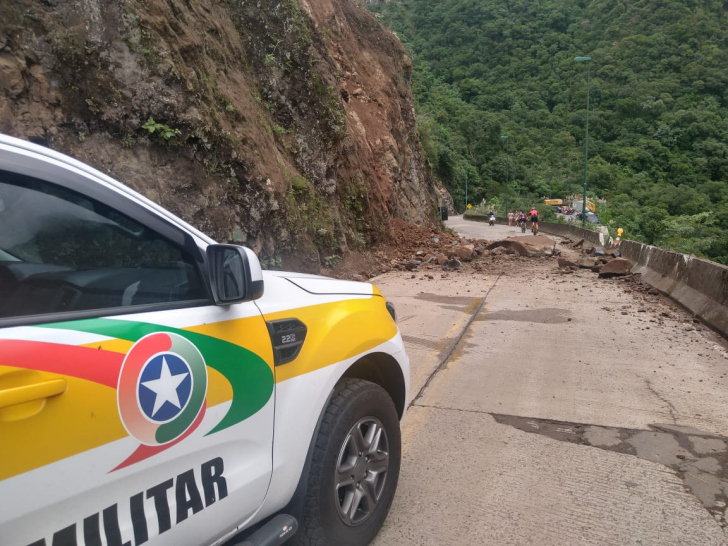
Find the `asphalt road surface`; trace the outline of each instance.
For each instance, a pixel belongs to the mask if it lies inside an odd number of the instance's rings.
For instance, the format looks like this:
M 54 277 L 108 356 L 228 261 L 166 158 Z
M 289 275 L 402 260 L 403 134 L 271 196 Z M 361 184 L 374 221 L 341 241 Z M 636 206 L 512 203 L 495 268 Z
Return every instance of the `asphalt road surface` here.
M 423 273 L 388 273 L 372 280 L 395 305 L 412 364 L 412 401 L 403 423 L 403 466 L 397 496 L 376 545 L 656 545 L 706 546 L 726 544 L 726 440 L 728 433 L 728 345 L 666 299 L 632 283 L 619 280 L 602 280 L 589 270 L 560 275 L 554 259 L 498 257 L 505 262 L 500 274 L 456 272 L 442 278 L 438 270 L 428 279 Z M 494 240 L 521 233 L 514 228 L 467 222 L 455 216 L 448 225 L 465 236 Z

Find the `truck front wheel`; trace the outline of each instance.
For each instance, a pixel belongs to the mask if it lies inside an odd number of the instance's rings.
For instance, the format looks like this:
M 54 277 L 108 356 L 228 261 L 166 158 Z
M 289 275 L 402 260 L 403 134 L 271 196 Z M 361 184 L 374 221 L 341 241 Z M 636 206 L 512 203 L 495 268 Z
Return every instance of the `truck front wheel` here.
M 347 378 L 337 384 L 322 421 L 314 448 L 298 542 L 309 546 L 365 546 L 373 540 L 386 518 L 394 496 L 399 476 L 401 456 L 401 441 L 398 415 L 393 402 L 385 390 L 373 383 L 364 380 Z

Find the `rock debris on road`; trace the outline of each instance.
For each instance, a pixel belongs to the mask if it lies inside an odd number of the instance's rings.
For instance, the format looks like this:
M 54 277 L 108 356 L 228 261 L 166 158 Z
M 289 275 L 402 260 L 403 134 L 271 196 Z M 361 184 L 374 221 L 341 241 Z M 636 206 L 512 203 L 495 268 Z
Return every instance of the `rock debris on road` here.
M 535 544 L 540 545 L 721 545 L 725 543 L 726 441 L 728 433 L 728 353 L 723 340 L 634 276 L 603 279 L 588 269 L 577 269 L 564 276 L 556 257 L 532 258 L 490 255 L 481 270 L 453 271 L 447 276 L 390 272 L 373 280 L 397 307 L 400 325 L 412 364 L 412 396 L 421 393 L 403 421 L 404 458 L 398 493 L 377 545 Z M 456 218 L 450 225 L 467 238 L 494 241 L 521 234 L 514 228 L 468 223 Z M 559 244 L 563 259 L 577 261 L 582 250 Z

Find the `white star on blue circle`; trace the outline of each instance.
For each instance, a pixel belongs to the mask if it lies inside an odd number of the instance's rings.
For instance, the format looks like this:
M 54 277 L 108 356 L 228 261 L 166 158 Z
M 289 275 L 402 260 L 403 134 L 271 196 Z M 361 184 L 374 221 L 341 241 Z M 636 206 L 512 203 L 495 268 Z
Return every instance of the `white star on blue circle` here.
M 138 385 L 138 399 L 141 408 L 146 417 L 155 422 L 163 423 L 175 418 L 185 407 L 190 398 L 192 383 L 191 369 L 183 359 L 172 353 L 165 353 L 157 355 L 147 362 L 142 371 Z

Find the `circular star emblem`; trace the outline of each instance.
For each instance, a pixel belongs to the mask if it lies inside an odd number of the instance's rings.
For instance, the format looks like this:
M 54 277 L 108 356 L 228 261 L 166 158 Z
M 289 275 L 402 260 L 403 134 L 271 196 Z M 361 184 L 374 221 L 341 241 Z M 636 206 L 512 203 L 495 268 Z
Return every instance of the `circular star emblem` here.
M 122 365 L 117 391 L 117 397 L 120 417 L 127 431 L 141 443 L 152 446 L 167 444 L 180 437 L 193 427 L 199 425 L 198 417 L 204 407 L 207 388 L 207 368 L 201 353 L 190 341 L 178 334 L 161 332 L 148 335 L 137 341 L 128 352 Z

